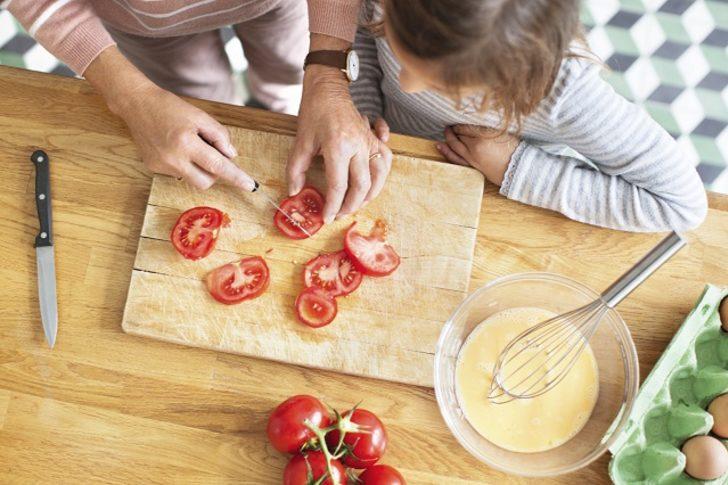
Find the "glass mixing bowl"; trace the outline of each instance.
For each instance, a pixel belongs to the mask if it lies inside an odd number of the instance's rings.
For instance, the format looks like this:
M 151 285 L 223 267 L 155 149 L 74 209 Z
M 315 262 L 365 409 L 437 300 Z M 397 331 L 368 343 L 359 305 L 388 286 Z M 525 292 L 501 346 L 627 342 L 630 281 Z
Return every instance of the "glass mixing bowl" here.
M 526 476 L 550 476 L 571 472 L 589 464 L 606 451 L 626 423 L 639 385 L 639 372 L 637 355 L 628 327 L 616 311 L 609 310 L 591 339 L 590 344 L 599 369 L 599 395 L 591 416 L 582 430 L 574 437 L 560 446 L 543 452 L 519 453 L 500 448 L 483 437 L 470 425 L 458 401 L 456 389 L 456 366 L 460 350 L 469 335 L 483 320 L 502 310 L 518 307 L 538 307 L 560 314 L 593 301 L 599 295 L 584 285 L 565 277 L 548 273 L 523 273 L 499 278 L 471 294 L 455 311 L 443 328 L 438 341 L 435 358 L 434 379 L 436 395 L 440 411 L 445 421 L 460 444 L 474 456 L 491 467 L 508 473 Z M 539 433 L 538 428 L 534 428 L 532 433 Z

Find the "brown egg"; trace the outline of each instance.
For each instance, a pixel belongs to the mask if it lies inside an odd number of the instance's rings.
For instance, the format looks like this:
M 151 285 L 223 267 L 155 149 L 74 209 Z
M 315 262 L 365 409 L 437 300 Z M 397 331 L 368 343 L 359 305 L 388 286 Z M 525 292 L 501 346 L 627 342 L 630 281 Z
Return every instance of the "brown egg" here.
M 696 436 L 686 441 L 682 447 L 682 452 L 686 458 L 686 463 L 685 472 L 694 478 L 701 480 L 711 480 L 719 478 L 728 471 L 728 451 L 722 442 L 710 436 Z
M 723 330 L 728 331 L 728 295 L 722 301 L 719 308 L 719 313 L 722 326 Z
M 707 411 L 713 416 L 714 422 L 712 432 L 722 438 L 728 438 L 728 394 L 724 394 L 714 399 L 710 404 Z

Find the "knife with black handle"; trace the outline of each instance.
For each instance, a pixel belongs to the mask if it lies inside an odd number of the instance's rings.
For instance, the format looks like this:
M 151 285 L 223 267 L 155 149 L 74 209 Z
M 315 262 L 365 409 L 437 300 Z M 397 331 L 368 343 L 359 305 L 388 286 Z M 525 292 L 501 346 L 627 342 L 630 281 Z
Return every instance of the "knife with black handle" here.
M 36 170 L 35 191 L 36 205 L 40 227 L 34 245 L 36 250 L 38 287 L 41 318 L 47 343 L 52 348 L 55 343 L 57 331 L 57 303 L 55 267 L 52 228 L 52 220 L 50 180 L 50 160 L 47 154 L 41 150 L 37 150 L 30 156 Z

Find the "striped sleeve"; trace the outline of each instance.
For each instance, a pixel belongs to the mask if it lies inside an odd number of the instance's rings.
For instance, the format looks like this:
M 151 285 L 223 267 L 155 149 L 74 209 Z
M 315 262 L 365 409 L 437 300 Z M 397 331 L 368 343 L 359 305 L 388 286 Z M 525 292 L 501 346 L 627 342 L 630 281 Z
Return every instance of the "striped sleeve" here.
M 681 152 L 675 140 L 644 111 L 617 94 L 599 75 L 599 66 L 591 65 L 569 79 L 549 115 L 553 140 L 571 147 L 590 161 L 593 167 L 574 158 L 552 155 L 524 140 L 513 155 L 500 192 L 512 199 L 558 211 L 576 220 L 606 227 L 634 231 L 690 230 L 698 226 L 705 218 L 707 211 L 706 193 L 696 170 Z
M 5 7 L 16 17 L 31 36 L 50 52 L 66 64 L 78 74 L 82 75 L 90 63 L 105 49 L 115 43 L 105 28 L 88 0 L 11 0 Z
M 373 122 L 376 118 L 383 117 L 383 96 L 381 90 L 382 71 L 379 63 L 376 43 L 372 35 L 366 27 L 360 27 L 357 31 L 353 47 L 359 56 L 360 62 L 360 71 L 359 78 L 350 85 L 350 92 L 353 100 L 358 110 Z

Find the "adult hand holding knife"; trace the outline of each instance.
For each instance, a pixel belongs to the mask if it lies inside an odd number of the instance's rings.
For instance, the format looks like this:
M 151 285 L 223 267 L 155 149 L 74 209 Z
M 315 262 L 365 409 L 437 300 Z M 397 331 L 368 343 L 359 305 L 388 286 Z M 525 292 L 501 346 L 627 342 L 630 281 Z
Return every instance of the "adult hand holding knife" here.
M 52 224 L 49 158 L 46 153 L 41 150 L 37 150 L 30 157 L 36 168 L 35 196 L 40 228 L 34 244 L 36 250 L 37 266 L 37 276 L 39 297 L 41 318 L 46 340 L 50 348 L 54 346 L 57 333 L 57 307 L 56 284 Z

